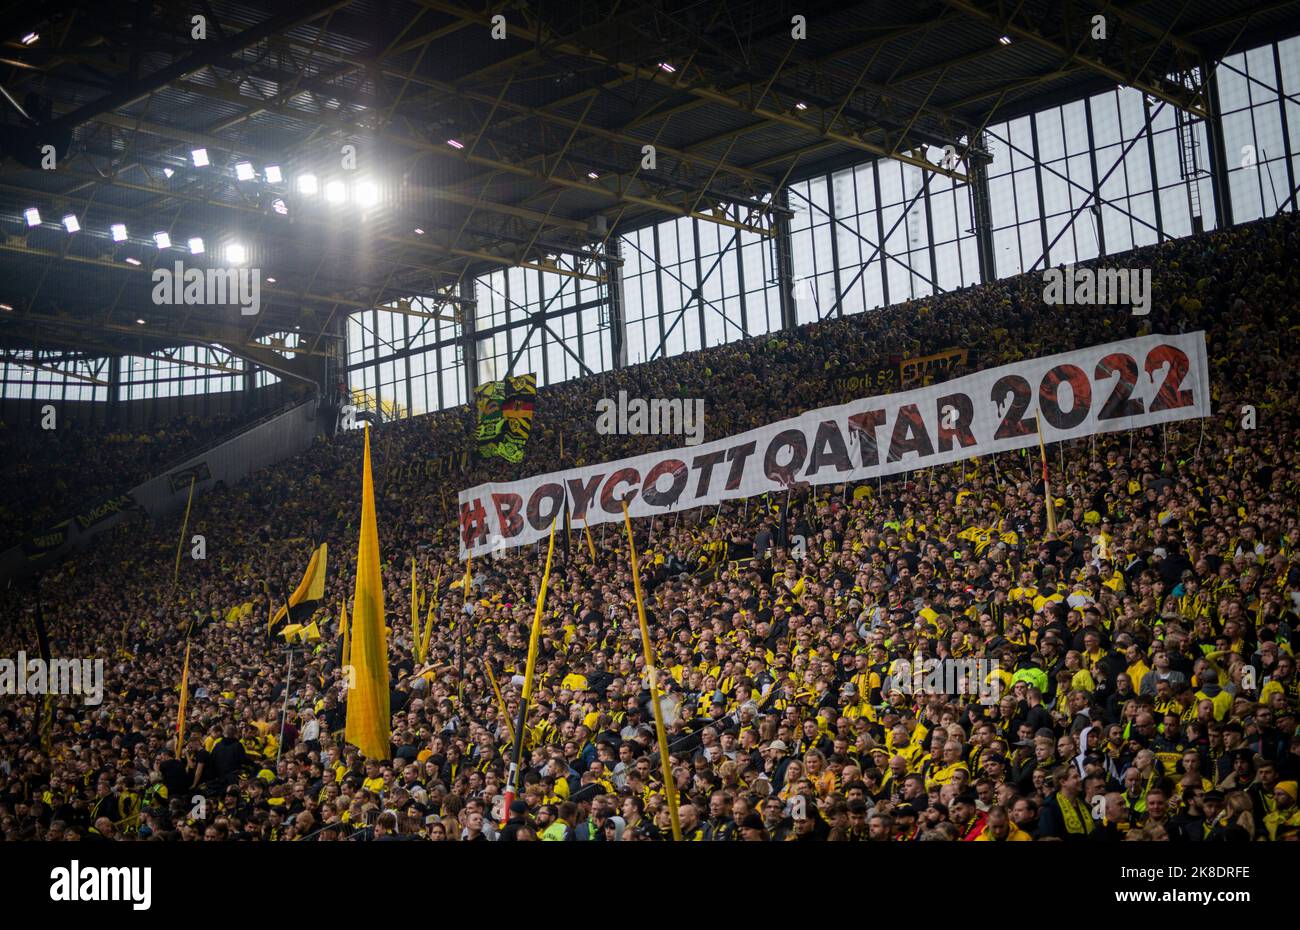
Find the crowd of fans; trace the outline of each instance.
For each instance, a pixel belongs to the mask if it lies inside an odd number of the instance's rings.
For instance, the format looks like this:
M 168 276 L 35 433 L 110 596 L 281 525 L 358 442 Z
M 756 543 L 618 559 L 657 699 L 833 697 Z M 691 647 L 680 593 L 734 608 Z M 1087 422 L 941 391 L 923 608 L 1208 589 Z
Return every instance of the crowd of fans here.
M 1153 267 L 1153 312 L 1144 318 L 1117 307 L 1044 307 L 1041 276 L 1023 276 L 543 389 L 525 463 L 476 462 L 453 479 L 431 479 L 410 465 L 468 447 L 472 414 L 464 408 L 381 427 L 372 434 L 392 687 L 392 759 L 366 759 L 343 740 L 347 677 L 341 667 L 339 605 L 351 598 L 359 512 L 361 436 L 344 433 L 243 483 L 195 501 L 189 527 L 207 539 L 206 561 L 185 560 L 173 585 L 178 521 L 125 526 L 39 580 L 39 605 L 56 655 L 104 657 L 107 681 L 101 706 L 57 697 L 47 728 L 40 697 L 0 702 L 0 834 L 10 839 L 153 840 L 666 840 L 672 823 L 653 726 L 626 543 L 613 525 L 560 539 L 548 595 L 516 802 L 505 809 L 503 794 L 544 547 L 528 546 L 476 564 L 466 593 L 456 552 L 455 499 L 461 487 L 666 447 L 674 437 L 596 435 L 595 401 L 623 389 L 636 396 L 704 396 L 710 440 L 844 398 L 833 384 L 842 373 L 883 370 L 896 358 L 964 346 L 978 368 L 1149 332 L 1207 331 L 1215 416 L 1166 428 L 1098 436 L 1049 449 L 1059 525 L 1049 532 L 1036 454 L 1011 453 L 872 482 L 734 502 L 636 526 L 656 662 L 665 683 L 670 767 L 684 838 L 711 841 L 1280 841 L 1300 839 L 1299 678 L 1290 639 L 1300 617 L 1300 534 L 1295 295 L 1300 289 L 1300 221 L 1292 215 L 1131 252 L 1125 264 Z M 326 597 L 316 617 L 323 638 L 289 651 L 266 623 L 322 540 L 331 548 Z M 0 656 L 33 651 L 37 590 L 4 593 Z M 911 689 L 906 669 L 916 662 L 983 660 L 977 688 Z M 412 560 L 435 625 L 425 663 L 416 663 L 410 626 Z M 188 723 L 177 755 L 176 722 L 186 635 L 190 644 Z
M 48 430 L 40 425 L 18 426 L 0 423 L 0 550 L 24 536 L 50 528 L 60 520 L 93 507 L 151 477 L 198 446 L 235 429 L 241 418 L 228 415 L 205 417 L 184 414 L 152 428 L 121 428 L 83 423 L 58 423 L 57 416 Z

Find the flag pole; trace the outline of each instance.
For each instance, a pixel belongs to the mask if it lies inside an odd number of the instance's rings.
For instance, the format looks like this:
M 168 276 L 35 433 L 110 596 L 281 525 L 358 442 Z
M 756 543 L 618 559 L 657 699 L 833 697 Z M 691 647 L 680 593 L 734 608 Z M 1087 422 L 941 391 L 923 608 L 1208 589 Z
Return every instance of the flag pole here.
M 655 722 L 656 733 L 661 759 L 665 795 L 668 802 L 674 841 L 682 841 L 682 836 L 678 812 L 676 787 L 672 774 L 662 710 L 659 701 L 658 674 L 654 664 L 640 581 L 638 560 L 626 500 L 623 500 L 622 506 L 629 547 L 632 574 L 645 663 L 649 680 L 650 700 Z
M 292 670 L 293 649 L 291 645 L 288 650 L 288 657 L 285 686 L 285 693 L 282 705 L 282 712 L 281 723 L 277 747 L 277 755 L 276 759 L 277 769 L 283 749 L 284 733 L 290 689 Z
M 193 494 L 197 477 L 197 472 L 191 475 L 191 483 L 187 500 L 187 504 L 177 548 L 173 579 L 173 588 L 178 580 L 180 560 L 185 538 L 187 533 L 188 521 L 191 509 Z
M 516 726 L 514 728 L 512 758 L 509 768 L 502 812 L 508 821 L 510 806 L 514 799 L 518 783 L 523 739 L 532 691 L 532 686 L 539 643 L 546 595 L 554 550 L 555 527 L 556 521 L 553 516 L 550 531 L 546 564 L 540 587 L 530 635 L 528 655 Z
M 457 622 L 458 640 L 457 651 L 458 671 L 458 702 L 457 713 L 463 713 L 463 688 L 464 670 L 465 632 L 464 628 L 468 623 L 472 608 L 470 600 L 470 588 L 472 580 L 472 555 L 468 555 L 465 574 L 462 584 L 463 605 L 461 619 Z
M 509 717 L 508 710 L 498 684 L 492 671 L 490 662 L 485 657 L 480 657 L 480 662 L 486 671 L 501 713 L 508 729 L 508 736 L 512 744 L 514 740 L 514 730 Z
M 416 558 L 413 554 L 411 561 L 411 577 L 410 612 L 412 635 L 412 654 L 418 658 L 418 653 L 421 634 L 421 629 L 417 597 L 417 573 Z
M 427 656 L 428 649 L 435 612 L 438 605 L 437 601 L 442 571 L 441 565 L 430 597 L 430 602 L 425 621 L 424 630 L 418 646 L 418 653 L 417 657 L 420 663 L 424 663 Z
M 48 667 L 53 658 L 47 628 L 45 624 L 41 598 L 41 577 L 38 573 L 33 579 L 35 610 L 33 620 L 37 641 L 38 654 Z M 33 741 L 41 746 L 48 756 L 50 749 L 50 740 L 53 722 L 53 689 L 47 689 L 42 705 L 42 709 L 39 719 L 34 720 Z
M 185 737 L 185 715 L 188 699 L 188 667 L 190 655 L 190 647 L 189 634 L 187 630 L 186 644 L 180 688 L 181 693 L 178 709 L 176 748 L 176 755 L 179 760 L 181 756 Z
M 1038 435 L 1039 440 L 1042 475 L 1044 486 L 1044 495 L 1047 511 L 1048 531 L 1055 534 L 1057 526 L 1054 499 L 1051 494 L 1049 481 L 1048 468 L 1041 430 Z

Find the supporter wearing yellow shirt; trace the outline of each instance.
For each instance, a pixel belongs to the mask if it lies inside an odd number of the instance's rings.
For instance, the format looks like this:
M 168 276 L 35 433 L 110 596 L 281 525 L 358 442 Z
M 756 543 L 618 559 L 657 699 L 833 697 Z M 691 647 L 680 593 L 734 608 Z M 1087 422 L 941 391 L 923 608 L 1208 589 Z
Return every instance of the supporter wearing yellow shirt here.
M 381 793 L 385 787 L 385 782 L 380 772 L 378 763 L 372 760 L 368 760 L 365 765 L 366 775 L 362 783 L 362 789 L 376 793 Z
M 1138 647 L 1130 646 L 1126 655 L 1130 662 L 1126 672 L 1130 679 L 1134 692 L 1140 694 L 1143 680 L 1152 669 L 1146 663 Z
M 945 785 L 952 781 L 957 771 L 966 772 L 969 781 L 969 768 L 966 762 L 960 759 L 960 744 L 951 741 L 945 744 L 942 763 L 930 769 L 926 776 L 925 785 L 927 790 Z M 957 757 L 953 760 L 954 751 Z
M 1032 837 L 1026 832 L 1018 827 L 1009 817 L 1005 809 L 1000 806 L 994 806 L 989 810 L 986 828 L 975 838 L 974 842 L 981 842 L 1032 841 Z

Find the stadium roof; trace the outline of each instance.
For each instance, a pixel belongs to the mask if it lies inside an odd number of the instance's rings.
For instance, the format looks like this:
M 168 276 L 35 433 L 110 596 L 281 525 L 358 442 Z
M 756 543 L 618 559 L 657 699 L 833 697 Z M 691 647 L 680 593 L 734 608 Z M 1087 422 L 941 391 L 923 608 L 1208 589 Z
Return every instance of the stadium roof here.
M 96 3 L 9 3 L 3 35 L 5 160 L 0 181 L 0 304 L 0 347 L 144 353 L 164 344 L 219 343 L 241 351 L 277 332 L 300 330 L 311 353 L 328 354 L 348 312 L 411 297 L 426 297 L 434 315 L 453 316 L 460 277 L 518 263 L 599 280 L 605 269 L 607 236 L 653 221 L 685 215 L 766 235 L 782 212 L 769 193 L 788 181 L 873 157 L 888 157 L 962 178 L 967 161 L 949 170 L 939 164 L 945 144 L 959 154 L 985 125 L 1123 83 L 1197 116 L 1206 114 L 1198 66 L 1296 29 L 1300 0 L 1259 5 L 1241 0 L 879 2 L 732 0 L 480 4 L 467 0 L 270 0 L 179 4 L 113 1 Z M 262 274 L 262 313 L 245 317 L 228 308 L 153 306 L 151 268 L 216 259 L 234 241 Z M 340 179 L 346 197 L 377 196 L 373 206 L 327 204 L 323 185 Z M 39 146 L 55 144 L 59 170 L 41 170 Z M 295 186 L 303 173 L 315 174 L 322 189 L 309 196 Z M 806 18 L 806 39 L 791 39 L 795 14 Z M 657 147 L 654 171 L 641 167 L 646 144 Z M 206 39 L 192 38 L 198 12 L 206 14 Z M 504 14 L 506 37 L 492 38 L 494 14 Z M 1106 17 L 1106 40 L 1093 38 L 1096 14 Z M 160 251 L 151 237 L 168 231 L 174 248 Z M 344 170 L 345 145 L 355 146 L 356 170 Z M 125 223 L 129 239 L 115 243 L 108 229 Z M 29 227 L 23 212 L 38 207 L 42 225 Z M 184 248 L 193 236 L 205 243 L 202 257 Z M 81 228 L 71 235 L 60 223 L 71 212 Z M 195 166 L 194 149 L 205 149 L 209 165 Z M 280 167 L 281 182 L 267 180 L 268 166 Z

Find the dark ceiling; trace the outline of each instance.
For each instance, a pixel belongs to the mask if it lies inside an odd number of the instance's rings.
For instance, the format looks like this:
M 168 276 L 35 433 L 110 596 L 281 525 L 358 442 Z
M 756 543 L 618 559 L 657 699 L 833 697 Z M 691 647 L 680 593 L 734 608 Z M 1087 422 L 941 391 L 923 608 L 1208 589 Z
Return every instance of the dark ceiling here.
M 186 343 L 221 343 L 236 352 L 277 332 L 299 330 L 310 353 L 333 352 L 349 311 L 414 296 L 430 298 L 434 315 L 452 318 L 461 276 L 521 263 L 601 279 L 608 236 L 648 222 L 688 215 L 766 235 L 779 216 L 770 193 L 794 178 L 872 157 L 894 157 L 935 171 L 947 143 L 961 153 L 983 125 L 1124 82 L 1200 116 L 1206 106 L 1195 67 L 1295 30 L 1300 1 L 1256 5 L 1234 0 L 1167 2 L 933 0 L 929 2 L 705 0 L 701 2 L 577 0 L 483 4 L 474 0 L 346 0 L 158 3 L 104 0 L 94 3 L 8 3 L 0 32 L 5 158 L 0 168 L 0 304 L 0 346 L 102 352 L 142 351 Z M 249 318 L 228 307 L 155 307 L 150 268 L 217 261 L 230 241 L 240 241 L 264 276 L 262 313 Z M 299 193 L 294 182 L 305 171 L 327 181 L 374 182 L 380 201 L 368 209 Z M 55 170 L 42 170 L 36 160 L 45 141 L 60 152 Z M 150 237 L 168 230 L 176 247 L 160 252 Z M 806 17 L 806 39 L 792 39 L 794 15 Z M 202 236 L 206 254 L 190 257 L 184 243 Z M 646 144 L 657 147 L 654 171 L 641 167 Z M 190 150 L 204 147 L 212 164 L 195 168 Z M 111 223 L 126 223 L 130 240 L 113 242 Z M 29 229 L 22 214 L 36 205 L 43 225 Z M 192 38 L 194 15 L 205 16 L 206 39 Z M 241 182 L 234 166 L 247 161 L 258 177 Z M 492 38 L 494 14 L 504 15 L 506 38 Z M 355 146 L 356 171 L 342 166 L 345 145 Z M 1106 16 L 1106 39 L 1093 38 L 1095 15 Z M 59 223 L 70 212 L 82 229 L 71 236 Z M 269 165 L 281 167 L 283 183 L 266 182 Z

